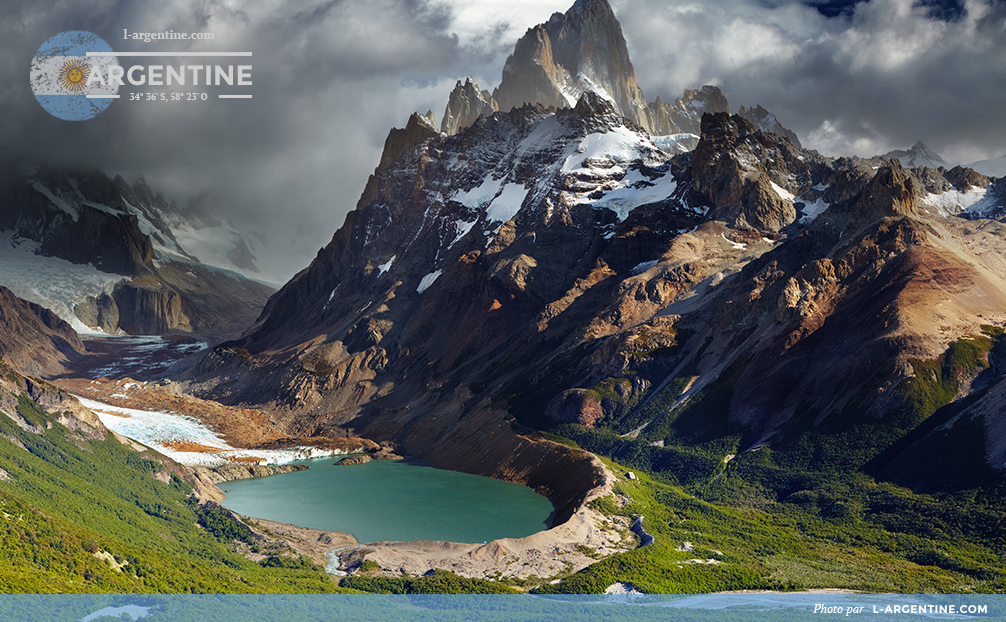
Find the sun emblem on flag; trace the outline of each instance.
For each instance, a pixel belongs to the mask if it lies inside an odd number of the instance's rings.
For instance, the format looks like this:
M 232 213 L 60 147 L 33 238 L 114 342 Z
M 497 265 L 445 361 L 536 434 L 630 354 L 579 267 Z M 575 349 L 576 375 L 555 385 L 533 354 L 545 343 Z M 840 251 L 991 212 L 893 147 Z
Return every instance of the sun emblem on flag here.
M 63 88 L 73 92 L 78 92 L 83 90 L 87 83 L 90 72 L 90 68 L 87 63 L 80 59 L 72 59 L 64 63 L 61 68 L 59 74 L 58 79 Z

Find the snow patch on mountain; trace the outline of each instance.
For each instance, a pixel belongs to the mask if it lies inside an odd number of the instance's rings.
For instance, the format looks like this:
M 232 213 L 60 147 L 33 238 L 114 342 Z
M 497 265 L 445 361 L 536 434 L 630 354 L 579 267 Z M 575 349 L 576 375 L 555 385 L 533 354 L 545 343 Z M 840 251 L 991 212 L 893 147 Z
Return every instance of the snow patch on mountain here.
M 270 284 L 282 283 L 281 278 L 263 274 L 248 270 L 246 266 L 238 266 L 232 258 L 238 245 L 243 241 L 251 245 L 250 238 L 245 238 L 233 228 L 225 225 L 215 226 L 198 226 L 179 218 L 171 222 L 171 230 L 178 244 L 174 251 L 182 251 L 198 260 L 205 265 L 240 274 L 246 278 L 257 280 L 264 280 Z M 155 249 L 165 254 L 175 254 L 172 249 L 164 245 L 155 245 Z M 251 248 L 252 253 L 256 250 Z
M 769 181 L 770 185 L 775 193 L 782 199 L 792 202 L 796 199 L 795 195 L 786 190 L 772 181 Z
M 35 181 L 32 186 L 32 188 L 41 193 L 49 199 L 52 203 L 54 205 L 70 215 L 75 223 L 79 218 L 79 212 L 62 199 L 54 194 L 40 181 Z
M 482 208 L 495 198 L 504 182 L 504 178 L 494 179 L 491 174 L 485 178 L 481 184 L 467 191 L 458 191 L 452 198 L 468 208 Z
M 630 161 L 645 158 L 640 148 L 649 142 L 645 138 L 623 126 L 619 126 L 608 132 L 591 134 L 585 137 L 578 145 L 575 152 L 567 157 L 562 168 L 562 172 L 571 172 L 578 168 L 582 168 L 585 160 L 596 160 L 605 159 L 624 164 Z
M 103 292 L 110 293 L 116 283 L 124 280 L 121 275 L 105 273 L 90 265 L 75 264 L 59 258 L 34 255 L 36 243 L 22 240 L 13 240 L 10 232 L 0 234 L 0 284 L 6 287 L 19 297 L 50 309 L 81 334 L 103 334 L 83 324 L 73 312 L 73 308 L 79 301 L 96 296 Z
M 924 207 L 934 209 L 939 213 L 946 216 L 955 215 L 972 207 L 986 197 L 987 188 L 972 187 L 963 192 L 954 189 L 938 194 L 928 193 L 919 199 L 919 204 Z
M 590 134 L 581 140 L 570 155 L 566 157 L 560 170 L 565 173 L 576 173 L 601 182 L 573 196 L 573 204 L 590 204 L 598 208 L 607 208 L 614 212 L 620 222 L 625 220 L 630 212 L 637 207 L 666 199 L 674 193 L 677 184 L 667 168 L 657 176 L 642 173 L 640 164 L 661 166 L 669 157 L 668 151 L 673 151 L 678 142 L 692 135 L 688 134 L 660 137 L 665 148 L 658 147 L 647 137 L 620 125 L 607 132 Z
M 520 210 L 523 203 L 529 191 L 521 185 L 511 183 L 503 187 L 498 194 L 491 202 L 486 212 L 486 223 L 493 222 L 505 223 L 515 216 Z
M 965 208 L 965 211 L 970 218 L 996 218 L 1001 216 L 1003 211 L 1003 200 L 991 192 L 987 192 L 984 196 Z
M 281 464 L 308 458 L 327 456 L 345 453 L 344 451 L 302 447 L 279 450 L 258 450 L 235 448 L 201 422 L 191 417 L 174 413 L 142 410 L 114 406 L 77 396 L 83 406 L 95 413 L 105 427 L 120 435 L 145 445 L 181 464 L 192 466 L 217 466 L 231 462 L 236 458 L 246 459 L 253 458 L 264 464 Z M 196 444 L 207 448 L 203 451 L 179 451 L 175 448 L 181 443 Z
M 796 201 L 804 203 L 801 209 L 802 215 L 799 220 L 800 224 L 808 224 L 817 218 L 821 214 L 825 212 L 830 206 L 830 204 L 819 198 L 812 202 L 797 198 Z
M 452 247 L 466 235 L 468 234 L 475 225 L 476 221 L 469 222 L 459 219 L 454 223 L 456 233 L 452 242 L 447 246 L 448 250 Z
M 561 134 L 563 129 L 555 114 L 550 114 L 541 120 L 535 128 L 520 142 L 515 151 L 518 158 L 523 156 L 530 151 L 539 151 L 545 148 Z
M 730 239 L 726 237 L 725 233 L 720 233 L 721 237 L 730 244 L 733 249 L 738 250 L 743 250 L 748 246 L 744 243 L 740 243 Z
M 379 270 L 379 276 L 390 270 L 397 256 L 393 256 L 386 262 L 377 266 Z
M 643 205 L 654 203 L 669 198 L 674 192 L 677 185 L 672 175 L 668 172 L 655 180 L 651 180 L 643 175 L 637 170 L 632 170 L 618 182 L 619 187 L 606 193 L 600 198 L 591 203 L 596 207 L 607 208 L 614 212 L 620 222 L 624 221 L 632 210 Z
M 642 273 L 657 265 L 658 260 L 652 260 L 650 261 L 642 262 L 638 264 L 631 269 L 631 272 L 634 276 Z
M 654 136 L 650 137 L 650 142 L 667 153 L 674 155 L 688 151 L 691 151 L 698 142 L 700 137 L 697 135 L 689 133 Z
M 416 290 L 420 294 L 424 293 L 442 274 L 442 270 L 439 269 L 426 275 L 422 278 Z

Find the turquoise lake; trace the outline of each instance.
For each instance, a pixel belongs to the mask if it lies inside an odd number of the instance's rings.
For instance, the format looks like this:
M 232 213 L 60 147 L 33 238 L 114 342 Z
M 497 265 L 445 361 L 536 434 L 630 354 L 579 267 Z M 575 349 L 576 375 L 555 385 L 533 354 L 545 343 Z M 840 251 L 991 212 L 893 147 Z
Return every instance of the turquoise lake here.
M 432 467 L 408 460 L 390 461 L 372 461 L 361 465 L 335 466 L 336 457 L 295 462 L 310 466 L 308 470 L 247 480 L 224 482 L 219 486 L 228 491 L 223 505 L 243 515 L 319 529 L 352 533 L 361 543 L 385 540 L 443 540 L 466 543 L 479 543 L 505 537 L 523 537 L 547 528 L 553 506 L 546 498 L 521 485 Z

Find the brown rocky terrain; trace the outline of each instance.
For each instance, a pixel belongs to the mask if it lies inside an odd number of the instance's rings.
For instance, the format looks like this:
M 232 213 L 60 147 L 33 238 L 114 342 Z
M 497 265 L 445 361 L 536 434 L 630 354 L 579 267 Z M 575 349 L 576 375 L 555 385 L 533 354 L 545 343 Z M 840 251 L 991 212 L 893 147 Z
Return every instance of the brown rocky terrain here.
M 230 404 L 256 405 L 274 414 L 278 426 L 298 436 L 351 434 L 395 442 L 435 465 L 527 483 L 558 502 L 561 520 L 575 514 L 585 490 L 596 484 L 585 455 L 530 438 L 516 421 L 627 425 L 640 405 L 681 376 L 689 381 L 677 405 L 689 408 L 689 398 L 725 385 L 731 397 L 716 417 L 743 431 L 742 448 L 768 442 L 790 423 L 841 429 L 865 416 L 880 421 L 905 408 L 904 386 L 913 377 L 909 360 L 938 358 L 957 338 L 980 333 L 987 320 L 1006 307 L 1006 285 L 997 271 L 1002 245 L 964 218 L 930 210 L 931 189 L 950 188 L 978 177 L 903 168 L 897 161 L 823 158 L 736 115 L 706 114 L 695 150 L 675 157 L 638 139 L 634 161 L 618 160 L 605 153 L 583 157 L 580 169 L 569 164 L 586 145 L 639 129 L 601 98 L 587 92 L 572 111 L 529 106 L 483 118 L 453 137 L 429 133 L 397 157 L 387 152 L 346 224 L 313 264 L 270 300 L 258 321 L 241 339 L 214 349 L 195 371 L 193 389 Z M 606 200 L 631 175 L 641 175 L 640 190 L 673 179 L 664 195 L 620 214 Z M 490 215 L 511 187 L 523 198 L 501 223 Z M 476 205 L 459 200 L 489 186 L 494 189 Z M 979 243 L 996 249 L 985 258 L 970 250 Z
M 85 348 L 79 336 L 70 326 L 49 310 L 16 297 L 11 291 L 4 287 L 0 287 L 0 359 L 19 372 L 34 376 L 42 376 L 60 372 L 68 363 L 81 359 L 85 354 Z

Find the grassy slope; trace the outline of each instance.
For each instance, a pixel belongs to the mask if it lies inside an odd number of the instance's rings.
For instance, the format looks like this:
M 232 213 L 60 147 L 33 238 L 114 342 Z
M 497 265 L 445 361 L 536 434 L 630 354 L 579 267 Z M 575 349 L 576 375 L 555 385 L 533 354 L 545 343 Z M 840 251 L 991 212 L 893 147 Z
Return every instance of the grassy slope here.
M 773 445 L 739 453 L 741 431 L 724 416 L 732 392 L 730 370 L 682 408 L 669 410 L 683 384 L 671 383 L 632 421 L 653 421 L 635 441 L 616 435 L 625 428 L 588 430 L 576 425 L 551 426 L 548 433 L 568 439 L 608 459 L 615 472 L 634 471 L 640 479 L 620 481 L 619 492 L 632 500 L 623 508 L 605 500 L 598 507 L 607 513 L 644 517 L 644 528 L 657 538 L 654 545 L 608 558 L 542 591 L 597 592 L 616 581 L 631 581 L 645 591 L 669 593 L 748 589 L 842 588 L 878 592 L 999 592 L 1006 588 L 1006 503 L 1005 487 L 972 449 L 984 446 L 981 422 L 960 420 L 949 433 L 930 434 L 962 409 L 954 402 L 960 379 L 987 372 L 989 351 L 1004 344 L 1001 330 L 986 326 L 986 335 L 960 340 L 936 361 L 912 361 L 917 375 L 902 388 L 906 407 L 896 418 L 897 426 L 856 418 L 845 430 L 833 433 L 794 423 Z M 715 564 L 688 563 L 690 559 L 717 560 Z M 681 552 L 682 542 L 691 542 L 695 550 Z M 913 484 L 915 491 L 891 481 Z M 726 463 L 725 455 L 741 453 Z
M 191 487 L 173 475 L 167 484 L 155 479 L 152 474 L 164 468 L 161 463 L 120 444 L 110 433 L 105 439 L 87 441 L 67 429 L 22 395 L 17 410 L 26 421 L 49 428 L 39 434 L 19 428 L 10 417 L 0 414 L 0 467 L 10 475 L 0 486 L 0 592 L 56 593 L 111 592 L 211 593 L 216 592 L 331 592 L 339 589 L 319 568 L 268 568 L 243 558 L 197 524 L 198 517 L 186 497 Z M 106 552 L 129 564 L 120 571 L 94 553 Z
M 990 486 L 925 495 L 868 476 L 867 462 L 883 456 L 884 446 L 856 453 L 857 469 L 828 457 L 849 456 L 846 446 L 870 436 L 867 427 L 834 436 L 794 428 L 777 450 L 746 451 L 725 464 L 723 454 L 736 451 L 741 435 L 721 416 L 729 395 L 729 373 L 680 411 L 666 411 L 684 384 L 673 383 L 646 407 L 645 420 L 654 420 L 638 441 L 627 440 L 608 430 L 589 430 L 566 424 L 550 431 L 609 458 L 615 472 L 636 471 L 638 480 L 621 479 L 617 490 L 628 502 L 627 506 L 603 499 L 597 507 L 607 513 L 644 517 L 644 528 L 656 537 L 655 544 L 606 559 L 555 584 L 531 582 L 513 587 L 558 592 L 599 592 L 615 581 L 630 581 L 645 591 L 670 593 L 749 589 L 790 589 L 828 587 L 897 592 L 997 592 L 1006 589 L 1003 561 L 1006 550 L 1006 513 L 999 490 Z M 49 428 L 42 435 L 20 429 L 9 417 L 0 417 L 0 465 L 12 478 L 0 483 L 0 590 L 7 592 L 332 592 L 338 588 L 317 568 L 264 567 L 244 559 L 197 525 L 198 516 L 186 500 L 188 485 L 174 477 L 167 485 L 151 476 L 163 466 L 109 438 L 84 442 L 22 395 L 17 411 L 27 422 Z M 958 343 L 940 360 L 915 364 L 920 373 L 904 390 L 909 403 L 921 406 L 900 434 L 903 438 L 930 418 L 944 420 L 957 377 L 984 370 L 993 340 L 982 337 Z M 345 587 L 381 592 L 506 591 L 486 582 L 464 581 L 447 575 L 409 580 L 354 578 Z M 93 554 L 103 550 L 128 563 L 121 572 Z M 960 428 L 974 437 L 973 425 Z M 650 444 L 659 437 L 666 447 Z

